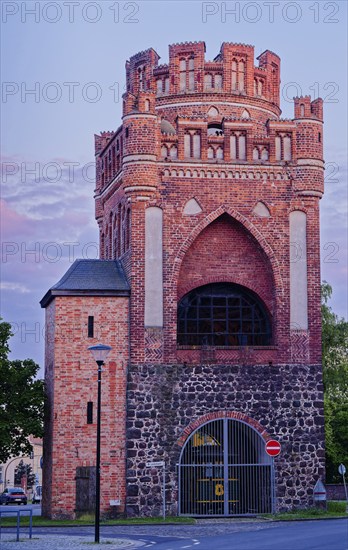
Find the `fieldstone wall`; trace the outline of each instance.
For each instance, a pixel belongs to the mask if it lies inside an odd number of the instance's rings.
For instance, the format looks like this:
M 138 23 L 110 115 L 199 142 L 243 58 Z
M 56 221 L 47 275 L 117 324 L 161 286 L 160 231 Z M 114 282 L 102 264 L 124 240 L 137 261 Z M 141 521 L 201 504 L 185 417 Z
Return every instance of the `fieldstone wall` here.
M 166 460 L 166 492 L 167 512 L 172 515 L 177 514 L 178 490 L 178 465 L 182 442 L 183 431 L 190 423 L 209 413 L 231 411 L 243 413 L 261 424 L 270 436 L 280 441 L 283 451 L 275 460 L 277 510 L 306 507 L 313 503 L 312 494 L 317 479 L 324 476 L 324 425 L 322 377 L 320 365 L 240 366 L 213 365 L 192 366 L 181 365 L 138 365 L 129 367 L 127 394 L 127 492 L 126 511 L 129 516 L 161 515 L 162 511 L 162 491 L 161 468 L 146 468 L 146 461 Z

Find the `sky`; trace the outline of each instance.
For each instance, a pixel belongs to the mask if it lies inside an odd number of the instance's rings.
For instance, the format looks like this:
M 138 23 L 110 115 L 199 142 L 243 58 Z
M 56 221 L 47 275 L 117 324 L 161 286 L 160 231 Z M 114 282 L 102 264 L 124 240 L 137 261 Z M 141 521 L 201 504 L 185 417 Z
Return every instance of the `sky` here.
M 161 57 L 160 63 L 168 63 L 168 44 L 202 39 L 206 44 L 206 60 L 213 60 L 224 41 L 255 45 L 255 57 L 268 48 L 281 57 L 281 105 L 283 118 L 293 118 L 293 96 L 308 95 L 324 98 L 324 154 L 326 163 L 325 194 L 321 202 L 321 277 L 333 286 L 333 296 L 330 304 L 338 315 L 347 319 L 347 101 L 347 2 L 297 1 L 136 1 L 3 1 L 1 5 L 1 81 L 1 209 L 1 317 L 12 324 L 11 357 L 19 359 L 32 358 L 39 363 L 43 376 L 44 354 L 44 312 L 38 303 L 50 287 L 58 281 L 76 258 L 98 258 L 98 234 L 94 214 L 94 134 L 104 130 L 115 130 L 121 124 L 121 99 L 125 83 L 125 61 L 139 51 L 153 47 Z

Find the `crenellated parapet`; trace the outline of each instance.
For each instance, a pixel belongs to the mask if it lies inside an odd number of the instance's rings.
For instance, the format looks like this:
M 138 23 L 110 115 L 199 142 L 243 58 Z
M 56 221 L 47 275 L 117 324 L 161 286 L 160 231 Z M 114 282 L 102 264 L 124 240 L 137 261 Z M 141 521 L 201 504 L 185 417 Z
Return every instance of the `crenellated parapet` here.
M 205 60 L 205 42 L 180 43 L 169 46 L 169 63 L 158 65 L 159 55 L 151 48 L 133 55 L 126 64 L 127 90 L 123 97 L 123 122 L 117 132 L 103 132 L 95 138 L 97 185 L 97 197 L 108 192 L 109 188 L 144 189 L 143 179 L 145 165 L 147 179 L 151 179 L 151 194 L 161 180 L 156 163 L 186 164 L 199 164 L 240 165 L 243 170 L 250 164 L 254 171 L 260 166 L 272 168 L 270 173 L 289 167 L 298 180 L 294 188 L 299 195 L 312 194 L 321 196 L 323 189 L 323 102 L 320 98 L 313 100 L 308 96 L 294 98 L 294 120 L 280 118 L 279 94 L 280 88 L 280 57 L 268 49 L 258 56 L 258 67 L 254 63 L 254 46 L 224 42 L 213 61 Z M 103 215 L 100 207 L 96 217 Z

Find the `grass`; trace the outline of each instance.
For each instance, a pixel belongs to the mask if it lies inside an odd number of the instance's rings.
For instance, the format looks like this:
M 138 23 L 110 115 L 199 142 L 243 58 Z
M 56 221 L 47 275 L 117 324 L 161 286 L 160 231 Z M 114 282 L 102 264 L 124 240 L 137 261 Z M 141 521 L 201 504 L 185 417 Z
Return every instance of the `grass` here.
M 328 518 L 347 517 L 348 519 L 348 515 L 346 512 L 346 501 L 328 501 L 327 506 L 327 510 L 320 509 L 316 508 L 312 508 L 304 510 L 293 510 L 289 512 L 279 513 L 275 515 L 268 515 L 262 516 L 267 518 L 285 521 L 291 521 L 303 519 L 323 519 Z
M 166 524 L 195 524 L 195 520 L 193 518 L 183 517 L 174 517 L 168 516 L 165 521 L 160 517 L 129 518 L 125 519 L 110 519 L 101 521 L 101 525 L 131 525 Z M 85 514 L 78 519 L 74 520 L 65 519 L 61 520 L 52 520 L 38 516 L 33 516 L 33 526 L 36 527 L 81 526 L 94 524 L 94 515 Z M 16 516 L 1 516 L 1 526 L 16 526 Z M 21 526 L 29 526 L 29 515 L 23 515 L 20 520 Z
M 346 501 L 328 501 L 327 510 L 312 508 L 305 510 L 295 510 L 274 515 L 267 514 L 262 516 L 262 518 L 275 520 L 290 521 L 305 519 L 320 519 L 340 517 L 348 517 L 346 510 Z M 187 524 L 191 525 L 196 523 L 194 518 L 186 517 L 168 516 L 165 521 L 160 517 L 151 517 L 101 520 L 101 525 L 135 525 L 168 524 Z M 86 514 L 75 520 L 63 519 L 52 520 L 38 516 L 33 516 L 33 527 L 81 526 L 94 524 L 94 515 Z M 1 516 L 1 526 L 16 526 L 16 516 Z M 29 516 L 24 514 L 21 518 L 21 526 L 29 526 Z

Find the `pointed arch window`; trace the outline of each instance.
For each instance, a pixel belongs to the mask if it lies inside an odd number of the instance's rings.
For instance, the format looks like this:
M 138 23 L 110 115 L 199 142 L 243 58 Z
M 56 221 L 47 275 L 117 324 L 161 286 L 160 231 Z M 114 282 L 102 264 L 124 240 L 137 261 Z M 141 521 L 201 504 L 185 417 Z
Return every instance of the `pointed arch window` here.
M 243 61 L 239 61 L 238 66 L 238 81 L 239 87 L 238 85 L 239 91 L 244 91 L 245 85 L 245 62 Z
M 237 64 L 236 60 L 233 60 L 232 63 L 232 91 L 237 91 Z
M 213 79 L 212 74 L 205 74 L 204 81 L 205 86 L 205 90 L 209 90 L 212 89 L 213 85 Z
M 189 71 L 188 78 L 188 87 L 189 91 L 194 91 L 195 87 L 194 70 L 194 58 L 190 58 L 188 62 L 188 73 Z
M 292 160 L 292 143 L 291 134 L 280 133 L 275 136 L 275 154 L 276 160 L 281 161 L 281 160 L 288 161 Z
M 232 61 L 232 92 L 243 92 L 245 89 L 245 77 L 246 65 L 245 61 L 241 59 L 240 60 L 234 59 Z
M 230 140 L 230 152 L 231 160 L 246 160 L 246 134 L 243 132 L 232 132 Z
M 184 296 L 178 304 L 177 325 L 177 341 L 179 345 L 194 346 L 266 346 L 271 344 L 271 322 L 267 311 L 259 298 L 250 290 L 240 285 L 229 283 L 213 283 L 196 288 Z
M 180 74 L 180 80 L 179 85 L 180 91 L 185 91 L 186 89 L 186 61 L 185 59 L 181 59 L 179 64 Z
M 184 158 L 201 158 L 201 138 L 200 133 L 193 130 L 188 132 L 184 134 Z

